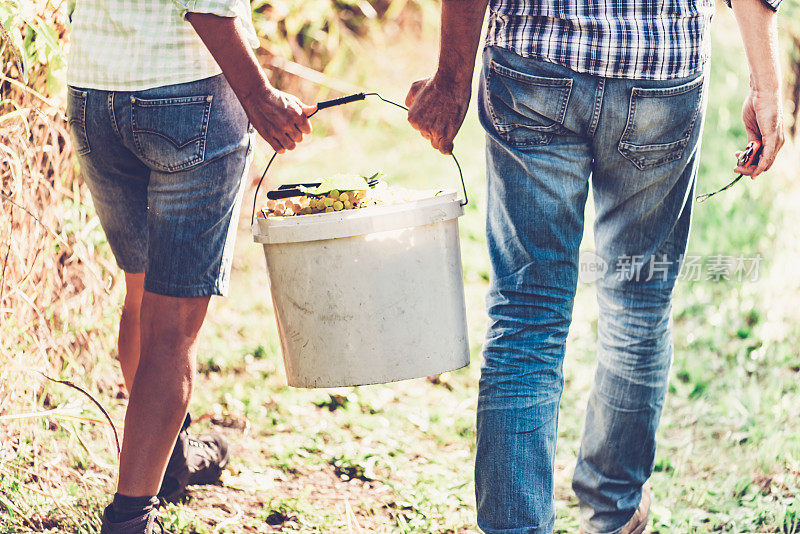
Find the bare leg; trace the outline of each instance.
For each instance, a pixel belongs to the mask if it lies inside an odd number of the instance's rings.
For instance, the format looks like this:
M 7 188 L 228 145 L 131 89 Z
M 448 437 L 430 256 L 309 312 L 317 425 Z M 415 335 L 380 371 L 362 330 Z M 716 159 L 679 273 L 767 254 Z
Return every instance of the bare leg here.
M 118 347 L 118 357 L 122 371 L 126 388 L 130 394 L 140 357 L 140 318 L 141 304 L 143 293 L 144 273 L 129 273 L 125 272 L 126 293 L 119 326 Z
M 125 426 L 119 472 L 118 493 L 133 497 L 157 495 L 166 466 L 185 416 L 191 396 L 196 365 L 195 358 L 198 333 L 206 314 L 209 297 L 181 298 L 163 296 L 144 291 L 141 307 L 141 350 L 140 359 L 131 390 L 125 421 Z

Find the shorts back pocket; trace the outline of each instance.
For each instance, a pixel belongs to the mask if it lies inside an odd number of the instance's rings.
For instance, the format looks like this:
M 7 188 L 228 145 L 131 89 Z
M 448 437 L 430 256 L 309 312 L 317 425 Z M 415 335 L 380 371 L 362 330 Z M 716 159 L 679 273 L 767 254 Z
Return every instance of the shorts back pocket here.
M 208 95 L 147 99 L 131 96 L 131 116 L 134 141 L 142 159 L 155 169 L 166 172 L 174 172 L 184 170 L 204 162 L 206 137 L 209 117 L 213 97 Z
M 67 97 L 67 105 L 66 114 L 74 150 L 77 155 L 87 155 L 91 150 L 86 131 L 86 104 L 88 92 L 68 86 Z
M 687 83 L 673 87 L 660 88 L 632 88 L 626 126 L 618 145 L 619 152 L 642 171 L 677 160 L 681 158 L 693 131 L 702 102 L 704 76 L 700 75 L 695 79 Z

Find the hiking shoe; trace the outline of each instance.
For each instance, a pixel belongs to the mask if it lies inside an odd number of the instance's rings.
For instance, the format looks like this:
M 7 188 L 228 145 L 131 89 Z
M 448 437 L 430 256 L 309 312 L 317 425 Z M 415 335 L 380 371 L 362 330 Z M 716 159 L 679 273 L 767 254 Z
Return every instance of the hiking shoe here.
M 159 534 L 155 527 L 160 528 L 160 534 L 166 534 L 162 524 L 157 518 L 157 511 L 154 509 L 147 513 L 127 521 L 118 523 L 110 521 L 111 511 L 110 503 L 105 509 L 102 517 L 101 534 Z
M 187 415 L 167 467 L 158 496 L 162 499 L 171 502 L 179 501 L 184 495 L 187 485 L 211 484 L 217 482 L 229 461 L 228 446 L 227 441 L 221 434 L 214 432 L 193 437 L 189 436 L 187 430 L 192 418 Z
M 619 534 L 643 534 L 647 526 L 651 500 L 651 492 L 648 483 L 643 486 L 642 496 L 640 503 L 630 520 L 623 527 Z M 583 534 L 583 530 L 579 529 L 579 534 Z

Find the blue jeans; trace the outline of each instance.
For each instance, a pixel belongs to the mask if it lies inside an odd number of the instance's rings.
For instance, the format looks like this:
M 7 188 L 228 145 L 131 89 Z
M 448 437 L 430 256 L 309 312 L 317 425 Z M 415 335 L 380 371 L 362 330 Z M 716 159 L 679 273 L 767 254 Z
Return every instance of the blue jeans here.
M 595 243 L 598 264 L 609 267 L 597 280 L 599 310 L 597 367 L 572 486 L 580 500 L 582 528 L 586 534 L 618 533 L 638 507 L 644 483 L 652 473 L 657 428 L 666 393 L 672 353 L 670 334 L 672 292 L 686 248 L 706 98 L 703 74 L 667 81 L 611 79 L 578 73 L 555 64 L 522 57 L 497 47 L 485 49 L 480 95 L 480 117 L 487 134 L 488 213 L 487 222 L 488 245 L 493 270 L 487 300 L 489 319 L 478 402 L 476 482 L 479 527 L 488 534 L 551 533 L 554 526 L 553 477 L 558 411 L 563 385 L 562 366 L 578 277 L 578 256 L 591 175 L 596 212 Z
M 68 86 L 67 112 L 73 146 L 96 211 L 119 267 L 129 273 L 145 273 L 145 290 L 167 296 L 192 297 L 226 294 L 228 286 L 244 179 L 251 159 L 251 147 L 247 115 L 222 74 L 207 79 L 132 92 L 114 92 Z

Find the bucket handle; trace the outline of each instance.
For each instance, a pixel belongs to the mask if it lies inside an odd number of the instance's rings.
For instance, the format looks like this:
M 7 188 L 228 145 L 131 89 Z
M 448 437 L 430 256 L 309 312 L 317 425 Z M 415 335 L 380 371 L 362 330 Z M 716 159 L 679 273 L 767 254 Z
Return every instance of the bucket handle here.
M 358 101 L 363 101 L 369 96 L 374 96 L 382 101 L 397 107 L 408 112 L 408 107 L 385 98 L 376 92 L 365 93 L 361 92 L 353 94 L 319 102 L 315 111 L 309 117 L 309 118 L 321 110 Z M 278 152 L 274 152 L 267 164 L 263 173 L 259 181 L 254 194 L 253 209 L 251 217 L 251 226 L 254 224 L 258 193 L 266 175 Z M 452 152 L 450 155 L 455 163 L 458 171 L 464 200 L 460 202 L 460 206 L 466 206 L 469 201 L 463 175 L 462 169 L 455 155 Z

